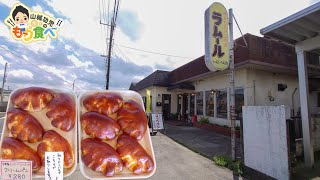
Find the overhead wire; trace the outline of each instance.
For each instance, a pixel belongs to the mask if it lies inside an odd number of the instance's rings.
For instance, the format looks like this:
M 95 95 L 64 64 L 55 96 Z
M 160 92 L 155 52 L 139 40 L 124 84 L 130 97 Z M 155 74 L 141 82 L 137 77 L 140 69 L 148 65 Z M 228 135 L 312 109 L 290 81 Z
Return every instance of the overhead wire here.
M 62 80 L 62 81 L 72 85 L 73 83 L 66 80 L 62 78 L 57 75 L 46 70 L 33 63 L 28 60 L 27 60 L 21 56 L 20 56 L 9 50 L 1 46 L 0 47 L 1 48 L 5 50 L 9 53 L 18 58 L 24 61 L 37 68 L 38 69 L 39 69 L 47 74 L 52 76 L 58 79 Z M 79 90 L 83 90 L 81 88 L 75 85 L 75 88 L 76 86 Z
M 145 50 L 132 47 L 122 45 L 118 44 L 115 44 L 121 47 L 134 50 L 143 52 L 148 53 L 160 55 L 166 56 L 179 58 L 190 59 L 196 59 L 191 57 L 181 56 L 175 55 L 162 53 L 158 52 Z
M 121 55 L 122 53 L 122 56 L 130 62 L 136 65 L 133 61 L 124 54 L 116 44 L 115 47 L 118 51 L 118 53 L 119 51 Z

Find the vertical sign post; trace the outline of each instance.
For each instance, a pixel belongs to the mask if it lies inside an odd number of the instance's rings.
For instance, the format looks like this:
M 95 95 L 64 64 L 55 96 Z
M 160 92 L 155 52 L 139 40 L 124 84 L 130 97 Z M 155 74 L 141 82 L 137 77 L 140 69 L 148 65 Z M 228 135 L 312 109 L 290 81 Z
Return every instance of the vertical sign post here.
M 228 12 L 224 6 L 220 3 L 214 2 L 205 12 L 205 63 L 207 67 L 210 71 L 219 71 L 228 69 L 230 64 L 230 96 L 229 100 L 230 112 L 229 117 L 231 128 L 231 141 L 232 159 L 235 160 L 235 111 L 235 96 L 234 73 L 234 57 L 233 30 L 233 18 L 232 9 L 229 10 L 229 20 L 228 17 Z M 230 38 L 228 34 L 229 29 Z
M 230 114 L 229 116 L 231 124 L 231 145 L 232 159 L 235 160 L 236 158 L 236 152 L 235 139 L 236 141 L 235 132 L 235 90 L 234 71 L 234 50 L 233 31 L 233 13 L 232 9 L 229 9 L 229 37 L 230 43 L 229 41 L 230 57 Z

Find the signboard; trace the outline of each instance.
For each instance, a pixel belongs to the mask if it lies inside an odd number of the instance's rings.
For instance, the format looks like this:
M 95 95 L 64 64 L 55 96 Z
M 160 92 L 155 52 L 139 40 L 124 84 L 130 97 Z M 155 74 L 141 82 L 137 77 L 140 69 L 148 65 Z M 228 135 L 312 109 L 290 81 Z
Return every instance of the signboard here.
M 152 126 L 153 130 L 160 130 L 164 129 L 162 114 L 160 113 L 152 113 Z
M 214 2 L 205 12 L 205 63 L 210 71 L 224 70 L 229 67 L 229 57 L 228 34 L 228 13 L 225 7 L 220 3 Z
M 29 7 L 21 3 L 16 3 L 12 8 L 9 15 L 5 18 L 4 22 L 10 29 L 10 33 L 13 39 L 27 43 L 35 41 L 45 41 L 49 37 L 53 39 L 57 38 L 58 34 L 59 28 L 63 26 L 64 22 L 61 18 L 55 19 L 49 15 L 41 12 L 32 11 Z
M 1 177 L 0 179 L 18 179 L 31 180 L 32 178 L 32 162 L 30 161 L 20 161 L 16 160 L 12 161 L 8 160 L 1 160 L 1 165 L 0 163 L 1 169 L 0 167 L 1 171 L 0 173 Z
M 64 156 L 63 152 L 45 152 L 45 179 L 48 180 L 53 180 L 51 179 L 58 180 L 63 180 L 63 168 Z

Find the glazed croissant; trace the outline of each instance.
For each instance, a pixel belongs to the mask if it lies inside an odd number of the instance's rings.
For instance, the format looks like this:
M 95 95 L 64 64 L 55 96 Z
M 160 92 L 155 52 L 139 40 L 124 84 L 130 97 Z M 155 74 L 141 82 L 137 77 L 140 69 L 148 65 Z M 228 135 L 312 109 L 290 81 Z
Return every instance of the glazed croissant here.
M 120 131 L 120 127 L 115 120 L 112 119 L 107 116 L 94 112 L 86 112 L 88 113 L 84 113 L 81 117 L 81 124 L 86 133 L 87 134 L 94 138 L 96 138 L 106 140 L 110 140 L 116 137 Z
M 116 151 L 118 152 L 121 158 L 125 163 L 125 166 L 130 169 L 133 173 L 138 174 L 145 172 L 149 172 L 153 170 L 154 166 L 154 162 L 150 156 L 139 143 L 136 139 L 129 136 L 125 134 L 121 134 L 123 135 L 120 135 L 117 141 L 118 145 L 118 147 Z
M 108 144 L 96 139 L 87 138 L 87 139 L 82 140 L 81 143 L 82 159 L 85 165 L 95 171 L 99 171 L 103 173 L 106 176 L 113 176 L 115 172 L 116 173 L 121 172 L 123 168 L 123 165 L 121 160 L 117 152 L 109 145 Z
M 121 108 L 123 99 L 122 98 L 120 95 L 114 93 L 106 92 L 100 92 L 88 96 L 83 99 L 83 104 L 85 108 L 89 111 L 92 111 L 107 115 L 109 116 L 115 113 Z
M 42 126 L 37 119 L 36 119 L 25 111 L 15 108 L 11 109 L 7 112 L 7 126 L 11 133 L 13 137 L 17 138 L 23 141 L 27 141 L 31 143 L 42 140 L 43 134 L 44 134 L 44 130 Z
M 63 93 L 57 93 L 59 94 L 55 94 L 53 100 L 49 103 L 48 107 L 48 111 L 46 114 L 49 119 L 52 120 L 51 123 L 54 127 L 58 128 L 64 131 L 70 131 L 74 126 L 76 113 L 74 100 L 67 94 Z
M 52 100 L 53 96 L 53 92 L 45 88 L 37 87 L 30 87 L 28 88 L 20 89 L 16 91 L 15 90 L 11 96 L 11 102 L 16 106 L 19 108 L 24 110 L 33 112 L 34 111 L 40 111 L 48 105 L 48 103 Z
M 124 133 L 129 135 L 139 140 L 144 136 L 147 128 L 147 119 L 144 111 L 140 105 L 136 102 L 132 100 L 128 100 L 130 101 L 125 102 L 122 107 L 118 112 L 118 119 L 117 121 L 120 125 Z
M 38 153 L 42 161 L 43 165 L 46 163 L 44 163 L 45 157 L 45 152 L 64 152 L 64 168 L 70 168 L 73 166 L 75 159 L 74 161 L 74 156 L 73 151 L 70 145 L 66 139 L 65 139 L 56 132 L 53 130 L 48 130 L 50 131 L 46 131 L 43 137 L 43 142 L 38 145 L 37 150 Z
M 3 140 L 1 152 L 1 158 L 3 159 L 22 160 L 28 160 L 32 161 L 32 165 L 33 171 L 36 171 L 40 169 L 41 167 L 41 162 L 40 158 L 36 152 L 28 146 L 19 140 L 11 137 L 7 137 L 3 139 Z

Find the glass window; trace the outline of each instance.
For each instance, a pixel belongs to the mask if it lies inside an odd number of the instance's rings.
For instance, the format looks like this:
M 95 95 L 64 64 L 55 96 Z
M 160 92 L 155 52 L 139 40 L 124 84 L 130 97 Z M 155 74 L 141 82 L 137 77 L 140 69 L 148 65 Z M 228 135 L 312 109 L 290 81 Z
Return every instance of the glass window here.
M 244 89 L 240 88 L 242 89 L 236 89 L 235 92 L 235 106 L 236 118 L 237 120 L 241 120 L 242 118 L 242 107 L 244 104 Z
M 197 115 L 203 115 L 203 92 L 201 91 L 202 92 L 197 92 L 196 95 L 196 100 L 197 104 L 196 102 Z
M 227 91 L 225 90 L 218 90 L 217 92 L 216 90 L 217 106 L 217 117 L 222 118 L 227 118 Z
M 214 115 L 214 91 L 207 91 L 205 92 L 206 108 L 206 116 L 210 116 L 213 117 Z
M 191 94 L 190 99 L 190 110 L 189 115 L 192 115 L 190 116 L 194 115 L 194 109 L 195 99 L 195 95 L 193 94 Z

